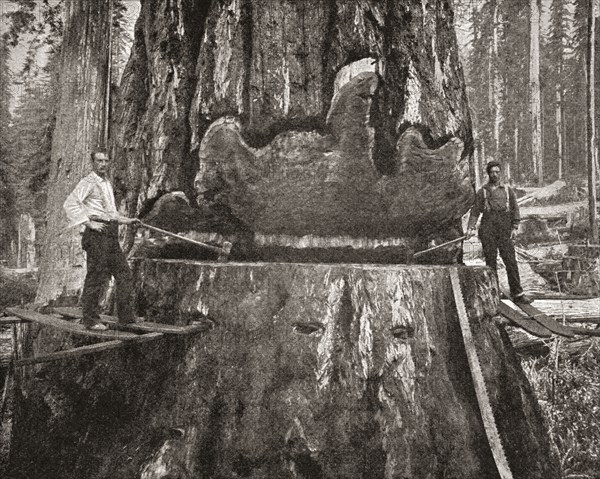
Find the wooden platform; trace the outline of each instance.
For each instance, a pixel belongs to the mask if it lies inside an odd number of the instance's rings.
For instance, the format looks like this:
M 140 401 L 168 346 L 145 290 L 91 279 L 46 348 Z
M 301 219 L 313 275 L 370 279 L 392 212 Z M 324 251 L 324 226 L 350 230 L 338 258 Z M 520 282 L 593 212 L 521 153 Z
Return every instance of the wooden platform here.
M 23 320 L 37 323 L 59 329 L 63 331 L 78 335 L 106 339 L 135 339 L 138 335 L 130 332 L 110 330 L 102 331 L 96 331 L 90 330 L 81 324 L 67 320 L 59 316 L 54 315 L 44 314 L 34 311 L 16 308 L 6 308 L 8 313 Z
M 138 333 L 159 332 L 166 334 L 171 334 L 182 335 L 203 332 L 210 329 L 211 325 L 208 321 L 200 322 L 195 322 L 187 326 L 179 326 L 160 323 L 148 322 L 141 320 L 137 322 L 128 324 L 119 324 L 116 317 L 105 315 L 101 315 L 101 320 L 111 328 L 116 330 L 129 331 Z M 52 310 L 66 318 L 82 318 L 82 313 L 81 308 L 69 307 L 57 307 Z
M 92 354 L 104 351 L 123 347 L 130 344 L 150 341 L 164 337 L 163 333 L 155 332 L 140 334 L 116 330 L 96 331 L 90 330 L 75 321 L 70 321 L 61 316 L 50 314 L 45 314 L 34 311 L 16 308 L 7 308 L 7 312 L 13 316 L 4 319 L 10 320 L 12 324 L 23 322 L 33 322 L 69 333 L 88 337 L 105 339 L 103 342 L 82 346 L 29 358 L 21 358 L 13 363 L 15 367 L 20 367 L 50 362 Z

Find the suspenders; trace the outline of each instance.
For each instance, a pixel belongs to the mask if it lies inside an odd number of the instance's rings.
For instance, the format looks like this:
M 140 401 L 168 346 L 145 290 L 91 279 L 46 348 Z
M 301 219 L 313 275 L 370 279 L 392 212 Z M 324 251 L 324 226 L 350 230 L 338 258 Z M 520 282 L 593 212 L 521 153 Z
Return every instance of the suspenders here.
M 488 212 L 491 211 L 491 206 L 489 202 L 488 193 L 486 187 L 482 188 L 484 201 L 484 212 Z M 503 188 L 505 192 L 506 200 L 506 211 L 510 211 L 509 189 L 508 185 L 503 185 Z

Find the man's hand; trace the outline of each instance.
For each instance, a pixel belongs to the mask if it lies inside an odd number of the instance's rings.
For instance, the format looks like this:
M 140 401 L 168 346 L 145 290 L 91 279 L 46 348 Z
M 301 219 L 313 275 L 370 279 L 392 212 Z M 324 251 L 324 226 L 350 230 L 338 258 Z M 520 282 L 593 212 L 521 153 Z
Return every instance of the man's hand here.
M 474 236 L 475 234 L 475 228 L 471 227 L 469 228 L 468 228 L 465 234 L 466 238 L 465 239 L 467 240 Z
M 86 226 L 92 230 L 100 232 L 104 231 L 106 224 L 101 222 L 95 221 L 90 220 L 85 223 Z
M 133 224 L 140 223 L 140 220 L 136 218 L 130 218 L 122 216 L 120 218 L 119 216 L 118 222 L 121 224 Z

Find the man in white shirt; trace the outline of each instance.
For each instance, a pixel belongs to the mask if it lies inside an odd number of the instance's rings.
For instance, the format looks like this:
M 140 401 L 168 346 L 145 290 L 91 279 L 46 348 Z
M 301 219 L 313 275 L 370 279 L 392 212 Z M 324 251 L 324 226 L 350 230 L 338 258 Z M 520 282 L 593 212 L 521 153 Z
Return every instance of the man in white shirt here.
M 117 315 L 120 323 L 127 323 L 135 321 L 132 303 L 133 284 L 131 271 L 118 242 L 118 224 L 131 224 L 139 221 L 134 218 L 128 218 L 118 213 L 112 187 L 107 177 L 109 165 L 109 159 L 106 151 L 98 149 L 92 152 L 92 172 L 81 180 L 65 201 L 63 206 L 71 227 L 79 227 L 82 232 L 82 247 L 86 251 L 87 263 L 87 272 L 81 299 L 83 310 L 83 324 L 90 330 L 104 330 L 108 328 L 100 321 L 99 310 L 99 301 L 105 287 L 111 276 L 115 277 Z

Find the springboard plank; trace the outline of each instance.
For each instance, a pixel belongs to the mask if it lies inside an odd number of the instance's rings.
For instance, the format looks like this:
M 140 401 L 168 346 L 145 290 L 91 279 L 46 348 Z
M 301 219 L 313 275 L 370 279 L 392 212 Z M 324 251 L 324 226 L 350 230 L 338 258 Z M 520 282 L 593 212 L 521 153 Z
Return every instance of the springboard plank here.
M 133 343 L 138 343 L 145 342 L 160 338 L 164 335 L 161 333 L 148 333 L 150 334 L 138 335 L 133 339 L 121 340 L 113 340 L 79 347 L 30 358 L 26 358 L 15 361 L 14 366 L 20 367 L 49 362 L 51 362 L 74 357 L 78 357 L 118 348 L 129 345 Z
M 98 331 L 90 330 L 81 324 L 68 321 L 52 315 L 44 314 L 34 311 L 15 308 L 6 308 L 10 314 L 27 321 L 35 322 L 40 324 L 58 329 L 74 334 L 91 337 L 107 339 L 132 339 L 138 336 L 132 333 L 127 332 L 110 330 L 102 331 Z
M 136 332 L 140 333 L 157 332 L 168 334 L 173 334 L 182 335 L 206 331 L 210 329 L 210 324 L 207 322 L 198 322 L 185 326 L 180 326 L 151 322 L 143 321 L 127 324 L 119 324 L 116 317 L 107 315 L 100 315 L 102 321 L 107 324 L 112 328 L 119 330 Z M 81 308 L 71 307 L 57 307 L 52 309 L 57 313 L 70 318 L 82 318 L 82 313 Z

